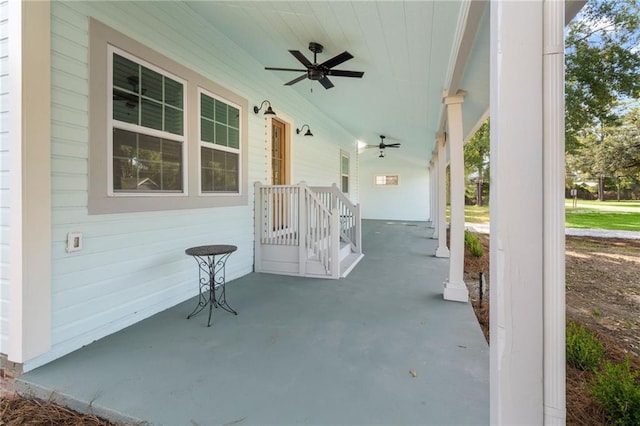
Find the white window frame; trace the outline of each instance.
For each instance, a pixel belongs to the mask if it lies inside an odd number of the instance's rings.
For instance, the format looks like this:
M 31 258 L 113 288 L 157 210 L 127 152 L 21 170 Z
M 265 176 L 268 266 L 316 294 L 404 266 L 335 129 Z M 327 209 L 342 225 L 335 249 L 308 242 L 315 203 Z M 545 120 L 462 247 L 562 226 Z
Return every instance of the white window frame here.
M 198 182 L 199 194 L 206 197 L 235 196 L 242 196 L 243 181 L 242 179 L 243 173 L 243 154 L 242 145 L 242 130 L 243 110 L 242 106 L 237 104 L 232 101 L 203 88 L 198 86 L 197 94 L 198 114 L 197 118 L 198 124 Z M 227 104 L 239 110 L 239 148 L 235 148 L 227 147 L 213 143 L 202 141 L 201 116 L 201 106 L 202 94 Z M 202 179 L 201 152 L 202 147 L 238 154 L 238 192 L 206 191 L 202 191 Z
M 341 150 L 340 153 L 340 190 L 345 194 L 349 194 L 351 190 L 351 172 L 350 174 L 351 166 L 350 156 L 347 151 Z M 343 172 L 342 165 L 343 158 L 346 158 L 348 162 L 348 170 L 346 174 Z M 343 191 L 343 183 L 342 179 L 347 176 L 347 181 L 348 191 L 346 192 Z
M 248 206 L 248 122 L 249 100 L 215 82 L 211 71 L 204 75 L 189 68 L 189 63 L 179 62 L 160 53 L 163 47 L 160 42 L 147 46 L 113 29 L 93 18 L 89 18 L 89 112 L 88 199 L 87 207 L 89 215 L 119 213 L 244 206 Z M 182 192 L 122 191 L 113 189 L 113 148 L 112 97 L 113 55 L 109 53 L 110 46 L 119 49 L 117 53 L 153 70 L 182 83 L 186 93 L 183 100 L 183 185 Z M 198 88 L 202 88 L 240 109 L 240 139 L 239 192 L 210 193 L 200 194 L 200 145 L 198 141 L 199 119 Z M 179 135 L 147 130 L 141 133 L 177 141 Z M 122 125 L 123 130 L 132 130 L 129 126 Z M 134 131 L 140 132 L 136 125 Z
M 108 45 L 107 50 L 108 54 L 107 63 L 107 109 L 108 113 L 107 124 L 107 186 L 107 195 L 115 197 L 125 196 L 141 197 L 158 196 L 162 197 L 181 196 L 188 196 L 188 153 L 187 149 L 188 133 L 187 86 L 188 82 L 184 79 L 121 49 L 112 45 Z M 113 119 L 113 61 L 114 53 L 118 55 L 181 83 L 183 87 L 183 134 L 181 135 L 150 128 L 135 124 L 123 122 Z M 113 132 L 114 128 L 145 135 L 181 142 L 182 162 L 182 191 L 115 191 L 113 187 L 114 183 L 113 168 Z
M 377 187 L 396 187 L 400 185 L 400 181 L 399 174 L 395 173 L 388 173 L 386 174 L 378 174 L 374 175 L 373 182 L 374 186 Z M 386 179 L 390 177 L 395 177 L 395 179 L 396 183 L 386 183 Z M 384 178 L 385 182 L 384 183 L 380 183 L 378 182 L 378 178 Z

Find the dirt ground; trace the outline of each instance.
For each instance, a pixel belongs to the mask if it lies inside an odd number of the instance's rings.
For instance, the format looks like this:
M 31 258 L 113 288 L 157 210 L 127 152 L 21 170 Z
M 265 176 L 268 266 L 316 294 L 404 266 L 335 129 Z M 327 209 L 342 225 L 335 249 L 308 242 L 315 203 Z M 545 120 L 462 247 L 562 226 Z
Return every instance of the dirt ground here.
M 640 240 L 609 239 L 566 236 L 566 308 L 567 318 L 578 322 L 591 329 L 604 344 L 607 359 L 614 362 L 622 362 L 629 355 L 636 370 L 640 370 Z M 588 393 L 587 385 L 593 374 L 567 366 L 567 425 L 594 426 L 607 424 L 605 414 Z M 479 235 L 485 249 L 485 256 L 476 259 L 469 254 L 465 253 L 465 277 L 476 314 L 488 341 L 489 310 L 488 295 L 485 291 L 483 304 L 479 300 L 478 271 L 485 271 L 486 282 L 491 282 L 488 276 L 489 266 L 489 235 Z

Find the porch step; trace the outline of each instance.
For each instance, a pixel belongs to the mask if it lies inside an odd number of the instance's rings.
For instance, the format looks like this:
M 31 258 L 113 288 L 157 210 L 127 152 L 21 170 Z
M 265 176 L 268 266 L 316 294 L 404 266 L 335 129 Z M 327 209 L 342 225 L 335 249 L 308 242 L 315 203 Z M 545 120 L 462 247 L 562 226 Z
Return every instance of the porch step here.
M 340 266 L 340 277 L 345 278 L 362 259 L 364 255 L 360 253 L 350 253 L 343 259 L 341 259 Z

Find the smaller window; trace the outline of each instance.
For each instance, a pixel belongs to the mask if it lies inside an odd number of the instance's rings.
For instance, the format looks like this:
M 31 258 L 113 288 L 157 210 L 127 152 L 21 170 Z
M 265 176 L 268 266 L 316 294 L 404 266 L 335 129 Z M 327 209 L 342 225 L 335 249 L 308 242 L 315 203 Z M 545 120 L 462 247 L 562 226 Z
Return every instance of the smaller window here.
M 350 193 L 349 192 L 349 182 L 350 174 L 349 176 L 350 165 L 349 163 L 350 161 L 348 153 L 341 151 L 341 191 L 346 194 Z
M 399 175 L 377 175 L 375 176 L 375 180 L 374 182 L 375 186 L 398 186 L 399 182 Z
M 239 193 L 240 183 L 240 108 L 201 89 L 200 94 L 200 131 L 201 193 Z

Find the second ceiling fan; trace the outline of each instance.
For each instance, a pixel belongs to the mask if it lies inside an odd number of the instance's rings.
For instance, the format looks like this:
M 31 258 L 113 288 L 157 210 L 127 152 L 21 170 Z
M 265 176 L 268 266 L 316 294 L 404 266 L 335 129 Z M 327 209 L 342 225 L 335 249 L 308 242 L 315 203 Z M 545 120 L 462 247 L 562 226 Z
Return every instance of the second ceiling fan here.
M 354 57 L 349 52 L 345 51 L 322 63 L 317 64 L 317 54 L 323 52 L 323 47 L 320 43 L 311 42 L 308 47 L 314 54 L 313 63 L 306 58 L 299 50 L 288 50 L 306 69 L 279 68 L 275 67 L 265 67 L 266 70 L 301 72 L 306 73 L 284 84 L 287 85 L 292 85 L 307 78 L 311 80 L 319 81 L 326 90 L 335 86 L 327 76 L 363 78 L 364 72 L 359 71 L 337 70 L 331 69 L 334 67 Z

